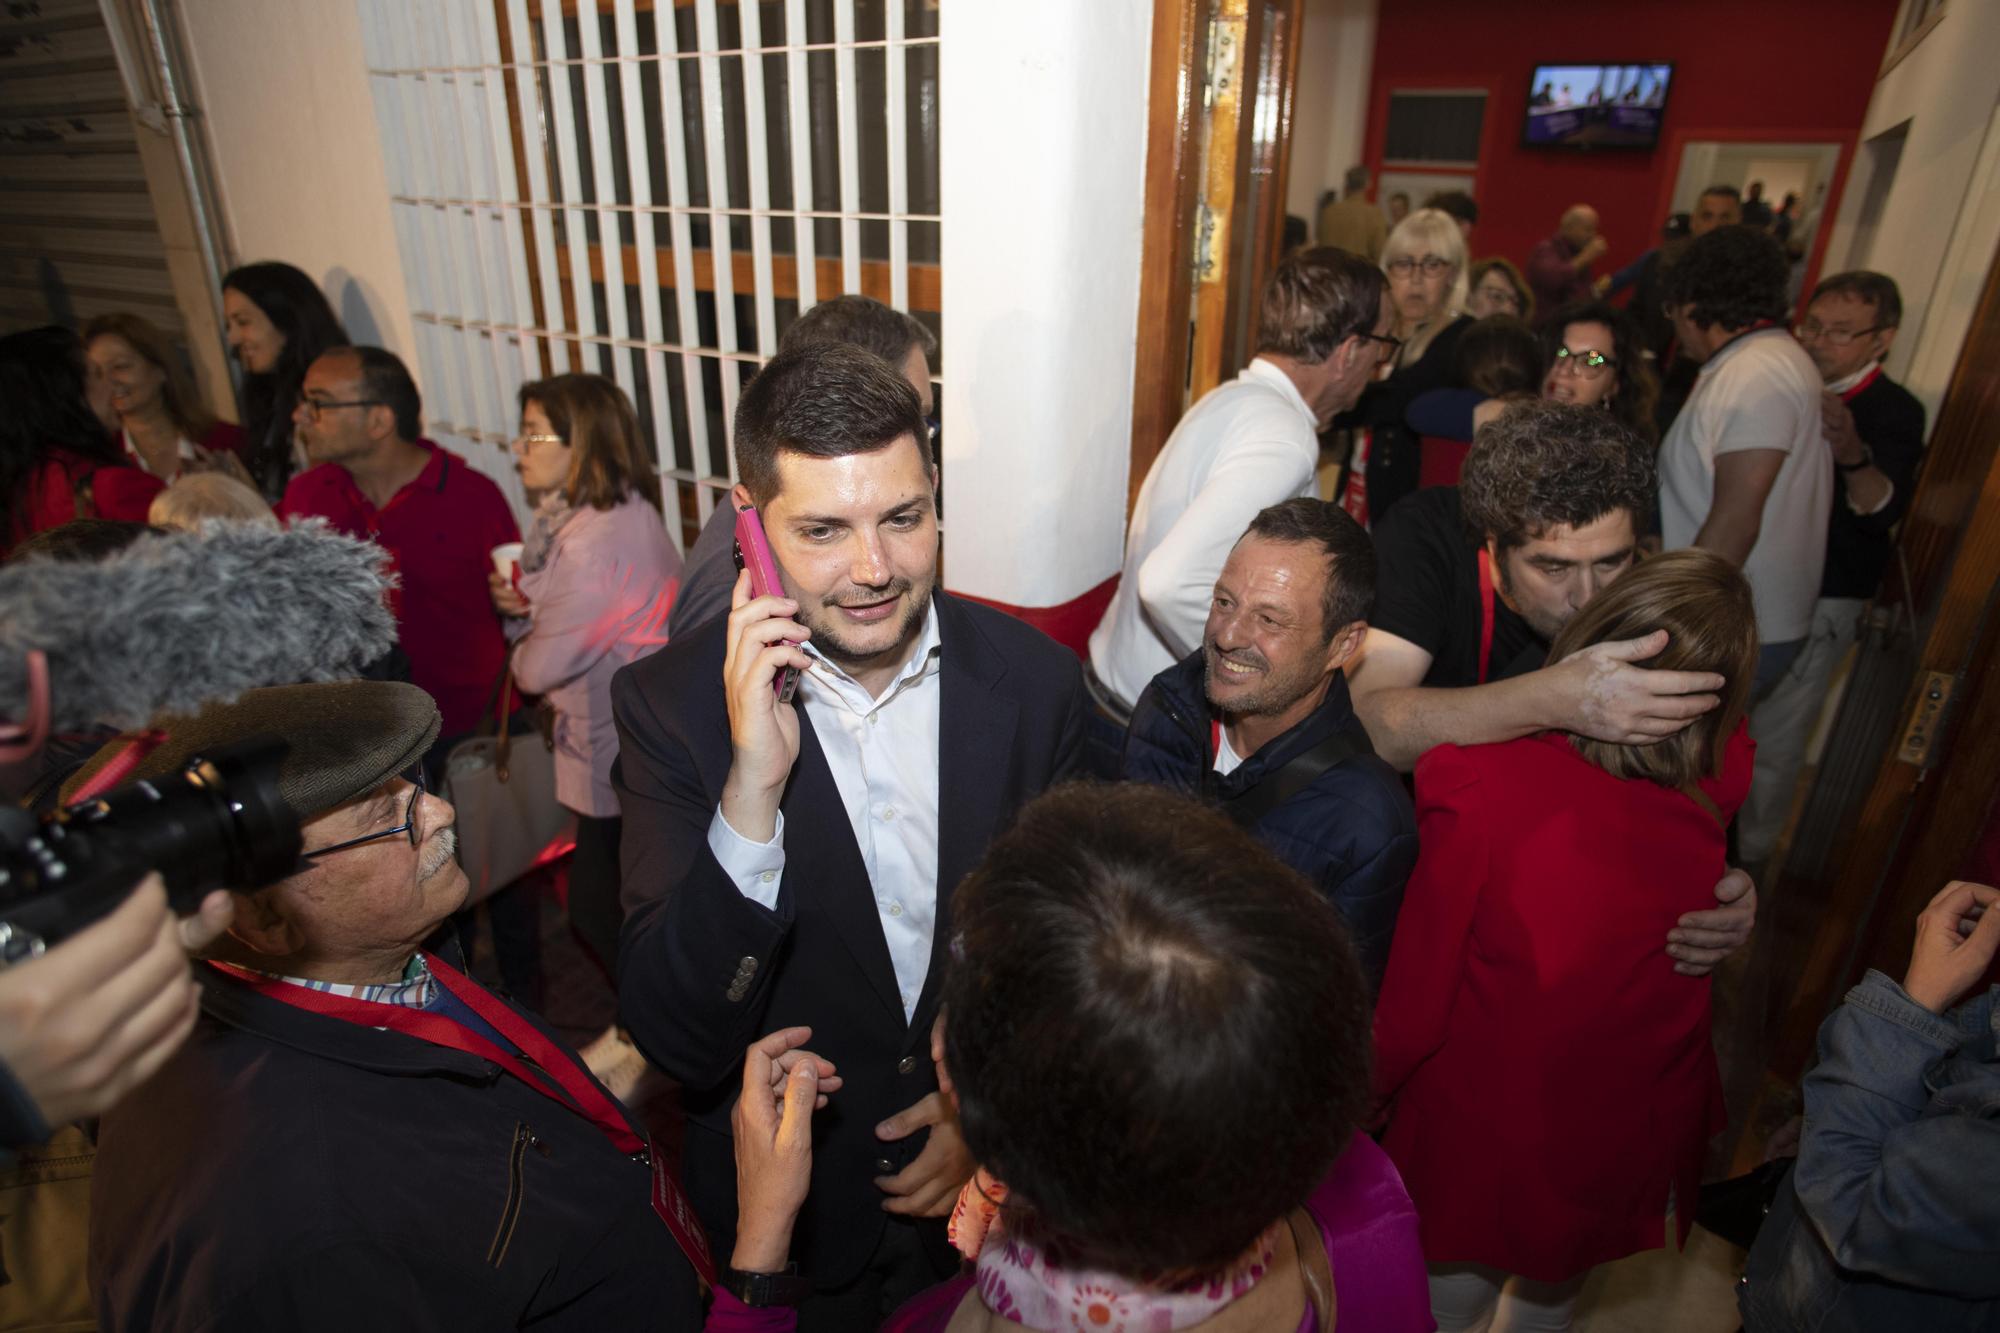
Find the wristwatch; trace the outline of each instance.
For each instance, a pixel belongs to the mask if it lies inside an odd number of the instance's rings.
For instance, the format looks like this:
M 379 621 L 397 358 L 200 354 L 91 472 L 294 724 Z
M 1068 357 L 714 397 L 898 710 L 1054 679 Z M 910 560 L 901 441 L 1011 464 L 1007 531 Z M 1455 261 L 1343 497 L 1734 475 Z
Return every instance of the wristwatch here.
M 1863 442 L 1862 447 L 1862 455 L 1860 461 L 1851 464 L 1835 462 L 1836 469 L 1843 473 L 1853 473 L 1872 466 L 1873 462 L 1873 455 L 1870 447 Z
M 726 1267 L 719 1272 L 719 1284 L 746 1306 L 756 1308 L 798 1305 L 812 1294 L 813 1284 L 810 1280 L 799 1275 L 796 1262 L 788 1264 L 782 1272 L 772 1273 L 746 1272 Z

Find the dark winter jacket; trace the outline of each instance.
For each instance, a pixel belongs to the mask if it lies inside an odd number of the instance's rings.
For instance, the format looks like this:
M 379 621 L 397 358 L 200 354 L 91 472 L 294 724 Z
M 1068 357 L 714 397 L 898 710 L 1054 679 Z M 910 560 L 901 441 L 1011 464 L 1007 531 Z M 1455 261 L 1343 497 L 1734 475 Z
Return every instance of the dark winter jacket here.
M 1213 715 L 1205 699 L 1203 654 L 1199 650 L 1155 678 L 1136 704 L 1126 741 L 1120 776 L 1228 802 L 1338 731 L 1349 731 L 1360 752 L 1329 769 L 1257 821 L 1252 830 L 1276 855 L 1308 877 L 1345 917 L 1372 981 L 1379 985 L 1407 879 L 1418 856 L 1414 805 L 1395 770 L 1375 754 L 1353 709 L 1344 673 L 1336 673 L 1321 707 L 1291 730 L 1265 744 L 1227 776 L 1214 772 Z
M 695 1330 L 704 1320 L 693 1269 L 651 1207 L 651 1169 L 616 1149 L 599 1127 L 476 1055 L 290 1007 L 200 966 L 204 1011 L 192 1037 L 157 1075 L 103 1117 L 94 1183 L 90 1251 L 91 1286 L 101 1330 L 179 1331 L 389 1329 Z

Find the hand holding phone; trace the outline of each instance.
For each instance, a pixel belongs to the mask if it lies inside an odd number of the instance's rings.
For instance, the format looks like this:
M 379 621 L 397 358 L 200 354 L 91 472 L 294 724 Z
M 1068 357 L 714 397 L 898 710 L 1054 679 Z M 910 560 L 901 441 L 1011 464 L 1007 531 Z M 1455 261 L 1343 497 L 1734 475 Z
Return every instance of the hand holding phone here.
M 739 570 L 747 570 L 750 576 L 752 598 L 770 596 L 787 597 L 760 519 L 754 506 L 738 506 L 735 523 L 734 563 Z M 799 672 L 796 667 L 785 666 L 773 680 L 778 703 L 790 703 L 798 690 Z
M 810 633 L 795 617 L 799 603 L 786 596 L 754 509 L 739 509 L 736 520 L 738 575 L 727 626 L 727 646 L 723 665 L 725 697 L 734 756 L 721 798 L 721 812 L 731 828 L 749 841 L 766 842 L 775 834 L 778 807 L 799 752 L 801 733 L 799 710 L 791 705 L 801 671 L 812 664 L 801 646 Z

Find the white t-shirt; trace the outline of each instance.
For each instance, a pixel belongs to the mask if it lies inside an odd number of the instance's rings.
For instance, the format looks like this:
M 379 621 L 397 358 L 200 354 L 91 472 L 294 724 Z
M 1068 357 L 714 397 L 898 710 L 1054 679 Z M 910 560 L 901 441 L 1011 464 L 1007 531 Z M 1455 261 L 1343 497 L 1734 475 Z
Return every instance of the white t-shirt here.
M 1230 774 L 1244 762 L 1234 751 L 1227 736 L 1226 727 L 1221 727 L 1216 729 L 1216 751 L 1213 764 L 1214 771 L 1223 776 Z
M 1783 643 L 1807 637 L 1821 580 L 1833 484 L 1832 458 L 1820 426 L 1822 382 L 1812 361 L 1786 331 L 1773 329 L 1742 336 L 1705 362 L 1689 398 L 1661 446 L 1659 458 L 1663 539 L 1666 549 L 1690 547 L 1711 509 L 1717 456 L 1749 449 L 1781 450 L 1787 455 L 1766 499 L 1758 537 L 1743 567 L 1753 593 L 1761 643 Z
M 1288 499 L 1317 494 L 1318 439 L 1316 418 L 1289 377 L 1271 362 L 1257 358 L 1233 381 L 1211 391 L 1182 419 L 1151 468 L 1137 500 L 1128 533 L 1122 575 L 1112 603 L 1090 639 L 1090 661 L 1097 678 L 1131 705 L 1154 677 L 1200 645 L 1214 584 L 1232 547 L 1260 510 Z

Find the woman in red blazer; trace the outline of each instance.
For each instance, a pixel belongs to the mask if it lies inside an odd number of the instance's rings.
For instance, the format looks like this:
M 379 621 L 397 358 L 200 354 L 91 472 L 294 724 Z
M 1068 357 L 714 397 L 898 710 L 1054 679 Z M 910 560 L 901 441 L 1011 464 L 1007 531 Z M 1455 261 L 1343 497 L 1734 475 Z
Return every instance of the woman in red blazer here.
M 1651 746 L 1620 746 L 1548 732 L 1490 746 L 1433 748 L 1416 766 L 1421 852 L 1403 906 L 1376 1017 L 1377 1094 L 1393 1110 L 1383 1142 L 1417 1203 L 1439 1329 L 1484 1328 L 1510 1275 L 1518 1327 L 1565 1329 L 1576 1291 L 1592 1265 L 1662 1245 L 1670 1201 L 1686 1238 L 1706 1140 L 1724 1121 L 1711 1039 L 1709 981 L 1679 975 L 1658 943 L 1682 912 L 1705 905 L 1725 867 L 1725 826 L 1748 790 L 1752 747 L 1741 728 L 1758 651 L 1749 586 L 1722 558 L 1693 548 L 1647 560 L 1578 612 L 1552 645 L 1551 661 L 1594 643 L 1668 631 L 1668 646 L 1649 666 L 1724 675 L 1721 704 L 1678 735 Z

